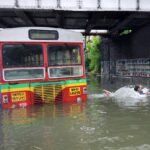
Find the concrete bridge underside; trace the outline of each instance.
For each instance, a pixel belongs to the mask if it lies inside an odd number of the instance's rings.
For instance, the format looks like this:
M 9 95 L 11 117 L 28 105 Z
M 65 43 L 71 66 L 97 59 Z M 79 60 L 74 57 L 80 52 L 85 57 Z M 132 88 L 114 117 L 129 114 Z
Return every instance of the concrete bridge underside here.
M 116 35 L 126 29 L 136 30 L 150 23 L 150 4 L 145 0 L 87 0 L 0 0 L 0 28 L 6 28 L 26 26 L 46 26 L 63 28 L 68 29 L 84 29 L 84 34 L 89 35 L 91 30 L 108 30 L 108 35 Z

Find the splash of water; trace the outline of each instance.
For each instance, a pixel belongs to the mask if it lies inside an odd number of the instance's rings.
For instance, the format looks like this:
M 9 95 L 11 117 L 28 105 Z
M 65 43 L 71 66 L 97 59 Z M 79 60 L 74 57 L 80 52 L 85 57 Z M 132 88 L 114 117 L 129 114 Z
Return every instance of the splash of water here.
M 127 87 L 123 87 L 119 89 L 115 92 L 114 92 L 112 96 L 113 96 L 114 100 L 119 106 L 126 107 L 142 106 L 145 105 L 143 106 L 147 105 L 148 99 L 146 94 L 140 95 L 138 92 L 134 91 L 134 88 Z M 146 93 L 146 88 L 145 91 Z
M 127 87 L 123 87 L 117 90 L 117 91 L 113 93 L 113 97 L 117 98 L 115 99 L 127 98 L 131 98 L 138 99 L 145 98 L 148 96 L 146 94 L 140 95 L 138 92 L 134 91 L 134 88 Z
M 94 98 L 102 98 L 106 97 L 105 94 L 91 94 L 87 96 L 89 97 L 87 98 L 91 98 L 89 99 Z
M 124 106 L 129 107 L 141 105 L 146 105 L 148 101 L 148 97 L 147 99 L 148 96 L 146 94 L 140 95 L 138 92 L 134 91 L 134 88 L 126 87 L 127 86 L 123 87 L 122 87 L 118 89 L 118 90 L 113 93 L 112 92 L 109 96 L 110 99 L 111 98 L 120 106 Z M 92 94 L 88 96 L 90 97 L 88 98 L 108 98 L 108 96 L 107 96 L 104 94 Z M 148 89 L 144 88 L 146 89 L 143 89 L 144 94 L 145 93 L 148 92 Z

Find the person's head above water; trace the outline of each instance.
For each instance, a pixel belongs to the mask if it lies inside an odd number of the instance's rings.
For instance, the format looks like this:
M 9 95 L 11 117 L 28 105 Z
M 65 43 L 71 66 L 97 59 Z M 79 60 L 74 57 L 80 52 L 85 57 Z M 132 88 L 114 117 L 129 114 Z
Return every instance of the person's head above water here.
M 139 85 L 135 85 L 134 90 L 137 91 L 138 91 L 139 87 Z
M 140 85 L 135 85 L 134 90 L 138 92 L 141 92 L 143 88 L 143 86 L 139 84 Z

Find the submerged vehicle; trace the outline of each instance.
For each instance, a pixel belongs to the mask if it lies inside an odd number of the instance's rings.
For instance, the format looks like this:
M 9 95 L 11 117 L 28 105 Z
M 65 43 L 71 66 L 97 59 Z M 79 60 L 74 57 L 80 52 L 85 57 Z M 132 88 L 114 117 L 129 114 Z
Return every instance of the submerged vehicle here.
M 85 73 L 84 63 L 83 40 L 81 33 L 70 31 L 63 29 L 44 27 L 23 27 L 19 28 L 4 29 L 0 31 L 0 106 L 2 109 L 16 107 L 24 107 L 30 105 L 46 103 L 71 102 L 82 101 L 87 101 L 87 87 Z

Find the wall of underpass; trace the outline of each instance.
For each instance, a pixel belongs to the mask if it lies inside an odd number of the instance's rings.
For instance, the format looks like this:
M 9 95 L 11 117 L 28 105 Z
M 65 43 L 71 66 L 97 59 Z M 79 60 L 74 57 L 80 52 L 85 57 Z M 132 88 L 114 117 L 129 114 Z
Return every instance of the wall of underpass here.
M 112 76 L 127 77 L 140 77 L 149 78 L 150 76 L 150 26 L 146 26 L 138 30 L 134 31 L 127 35 L 123 35 L 118 37 L 111 37 L 103 38 L 103 44 L 101 45 L 102 65 L 102 69 L 101 73 L 103 76 L 106 75 Z

